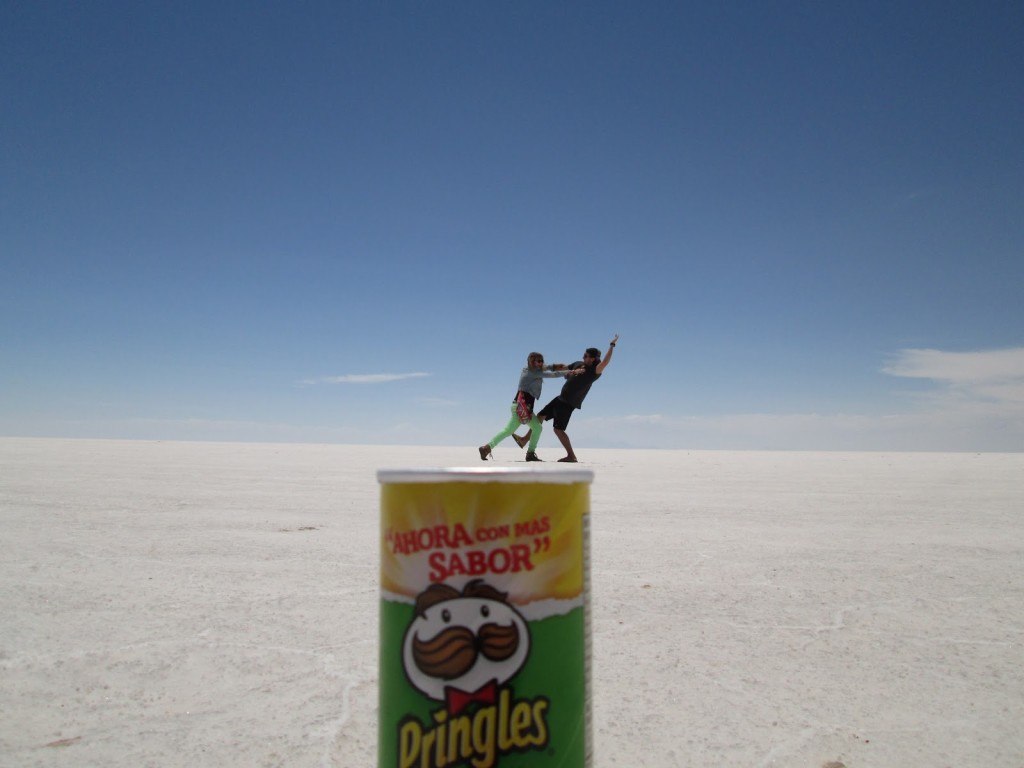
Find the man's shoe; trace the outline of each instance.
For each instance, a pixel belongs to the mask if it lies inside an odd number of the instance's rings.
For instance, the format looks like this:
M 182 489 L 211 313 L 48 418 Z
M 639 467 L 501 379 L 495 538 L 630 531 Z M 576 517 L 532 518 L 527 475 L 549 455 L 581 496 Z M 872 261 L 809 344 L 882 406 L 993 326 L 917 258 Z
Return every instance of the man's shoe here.
M 481 460 L 487 460 L 489 455 L 491 455 L 491 449 L 489 445 L 484 445 L 479 447 L 479 451 Z
M 567 463 L 578 463 L 578 460 L 574 456 L 572 457 L 566 456 L 566 457 L 559 459 L 558 462 Z
M 524 448 L 528 442 L 528 438 L 524 436 L 521 437 L 517 434 L 513 433 L 512 436 L 514 440 L 520 448 Z
M 528 452 L 526 455 L 526 461 L 531 462 L 539 462 L 544 461 L 539 458 L 535 452 Z

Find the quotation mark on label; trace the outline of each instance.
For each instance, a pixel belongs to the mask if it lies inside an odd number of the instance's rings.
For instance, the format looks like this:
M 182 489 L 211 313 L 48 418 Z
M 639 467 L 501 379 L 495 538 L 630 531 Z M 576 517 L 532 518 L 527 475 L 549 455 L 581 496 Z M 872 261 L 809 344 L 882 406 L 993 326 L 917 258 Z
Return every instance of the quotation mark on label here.
M 534 554 L 544 551 L 549 551 L 551 542 L 549 537 L 546 536 L 542 538 L 535 538 L 533 544 L 533 550 Z

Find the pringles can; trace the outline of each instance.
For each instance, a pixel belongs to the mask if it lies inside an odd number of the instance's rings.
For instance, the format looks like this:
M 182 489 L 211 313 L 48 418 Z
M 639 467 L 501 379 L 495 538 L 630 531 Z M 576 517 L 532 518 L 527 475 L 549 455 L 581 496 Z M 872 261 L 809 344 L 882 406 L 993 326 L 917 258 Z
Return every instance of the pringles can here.
M 454 469 L 381 471 L 381 548 L 379 768 L 544 768 L 585 768 L 591 765 L 589 550 L 589 487 L 594 475 L 589 470 L 552 468 Z

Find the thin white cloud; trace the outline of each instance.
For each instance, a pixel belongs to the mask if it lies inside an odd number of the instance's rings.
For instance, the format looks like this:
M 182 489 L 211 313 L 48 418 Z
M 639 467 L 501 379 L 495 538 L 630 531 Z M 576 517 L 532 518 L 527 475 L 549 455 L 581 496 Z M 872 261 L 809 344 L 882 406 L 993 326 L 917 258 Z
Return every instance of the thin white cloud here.
M 902 349 L 891 364 L 883 368 L 884 372 L 897 376 L 936 379 L 957 382 L 990 382 L 995 380 L 1024 379 L 1024 348 L 968 352 L 948 352 L 932 349 Z
M 362 443 L 372 440 L 373 431 L 340 426 L 335 427 L 298 425 L 277 421 L 236 420 L 189 417 L 174 418 L 144 417 L 133 417 L 124 419 L 79 420 L 55 422 L 51 430 L 54 436 L 151 440 L 270 442 L 307 442 Z
M 926 379 L 936 382 L 950 399 L 954 398 L 965 404 L 972 402 L 1009 405 L 1024 405 L 1024 347 L 966 352 L 948 352 L 932 349 L 908 349 L 900 351 L 892 362 L 883 368 L 883 372 L 898 377 Z
M 303 380 L 301 383 L 310 385 L 315 384 L 373 384 L 390 382 L 408 379 L 426 377 L 432 374 L 419 371 L 411 373 L 390 373 L 368 374 L 349 374 L 337 376 Z
M 459 402 L 454 400 L 435 397 L 423 397 L 417 399 L 417 402 L 428 407 L 449 408 L 459 405 Z
M 913 412 L 871 415 L 850 413 L 747 413 L 701 416 L 654 417 L 648 420 L 620 417 L 580 419 L 572 442 L 597 447 L 677 448 L 748 450 L 842 450 L 951 451 L 974 450 L 1017 451 L 1024 445 L 1024 417 L 1008 415 L 1005 408 L 933 407 L 929 406 Z
M 631 414 L 618 418 L 623 424 L 660 424 L 665 420 L 662 414 Z

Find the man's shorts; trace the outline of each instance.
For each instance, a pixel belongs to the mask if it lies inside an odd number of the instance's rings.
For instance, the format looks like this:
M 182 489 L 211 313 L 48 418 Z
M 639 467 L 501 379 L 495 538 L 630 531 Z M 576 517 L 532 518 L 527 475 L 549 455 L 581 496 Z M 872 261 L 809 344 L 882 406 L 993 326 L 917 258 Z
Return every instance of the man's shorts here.
M 551 419 L 555 428 L 565 431 L 574 410 L 574 407 L 560 397 L 555 397 L 537 414 L 539 418 Z

